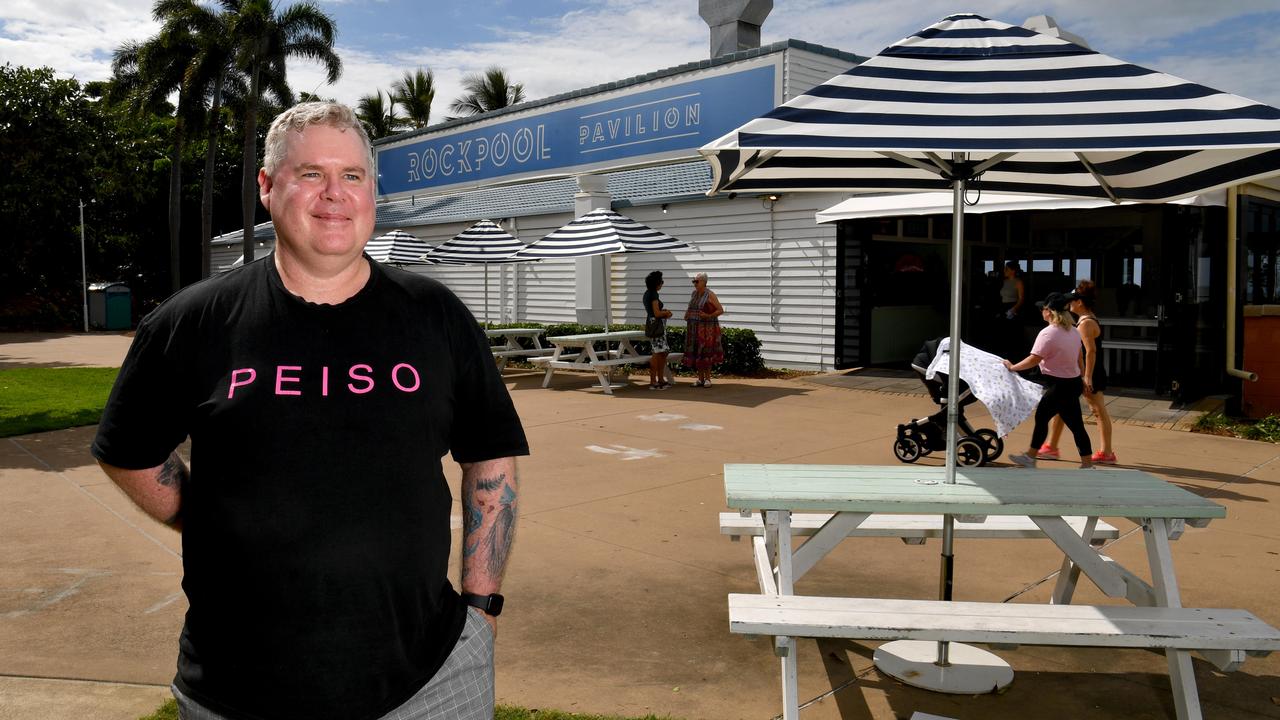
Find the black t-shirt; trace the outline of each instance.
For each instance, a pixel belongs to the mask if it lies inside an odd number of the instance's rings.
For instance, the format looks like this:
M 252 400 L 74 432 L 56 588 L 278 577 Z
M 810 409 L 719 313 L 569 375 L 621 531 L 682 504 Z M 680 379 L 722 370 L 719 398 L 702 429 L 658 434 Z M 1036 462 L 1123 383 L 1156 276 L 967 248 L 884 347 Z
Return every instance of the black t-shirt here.
M 192 475 L 182 491 L 184 587 L 190 606 L 181 638 L 176 685 L 193 699 L 234 720 L 356 720 L 379 717 L 403 703 L 431 678 L 457 642 L 466 611 L 447 578 L 452 498 L 440 465 L 445 452 L 464 463 L 527 454 L 524 432 L 474 317 L 448 289 L 433 280 L 371 262 L 371 278 L 355 296 L 337 305 L 315 305 L 287 292 L 270 257 L 178 292 L 142 321 L 102 418 L 91 453 L 107 464 L 132 469 L 156 467 L 190 434 Z
M 646 314 L 646 319 L 649 317 L 656 317 L 653 308 L 653 301 L 657 299 L 659 309 L 663 309 L 664 305 L 660 299 L 658 291 L 653 290 L 646 290 L 643 296 L 642 302 L 643 302 Z

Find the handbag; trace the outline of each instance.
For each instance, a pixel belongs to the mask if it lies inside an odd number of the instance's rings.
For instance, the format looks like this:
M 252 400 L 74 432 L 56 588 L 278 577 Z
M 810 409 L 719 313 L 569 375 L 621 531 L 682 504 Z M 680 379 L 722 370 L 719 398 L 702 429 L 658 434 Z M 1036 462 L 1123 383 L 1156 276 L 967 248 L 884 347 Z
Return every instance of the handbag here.
M 664 336 L 664 325 L 662 319 L 654 316 L 651 316 L 646 319 L 645 328 L 645 335 L 649 338 L 658 338 Z

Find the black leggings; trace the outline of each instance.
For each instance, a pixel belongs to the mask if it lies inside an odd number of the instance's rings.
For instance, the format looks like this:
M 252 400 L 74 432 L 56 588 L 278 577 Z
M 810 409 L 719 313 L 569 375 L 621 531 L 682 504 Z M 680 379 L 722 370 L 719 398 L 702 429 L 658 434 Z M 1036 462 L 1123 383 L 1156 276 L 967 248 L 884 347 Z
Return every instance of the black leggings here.
M 1049 375 L 1041 375 L 1046 391 L 1036 409 L 1031 445 L 1032 448 L 1040 448 L 1047 437 L 1049 422 L 1056 415 L 1061 417 L 1066 427 L 1071 430 L 1081 457 L 1089 459 L 1092 455 L 1091 441 L 1084 425 L 1079 403 L 1083 390 L 1083 383 L 1081 377 L 1061 378 Z

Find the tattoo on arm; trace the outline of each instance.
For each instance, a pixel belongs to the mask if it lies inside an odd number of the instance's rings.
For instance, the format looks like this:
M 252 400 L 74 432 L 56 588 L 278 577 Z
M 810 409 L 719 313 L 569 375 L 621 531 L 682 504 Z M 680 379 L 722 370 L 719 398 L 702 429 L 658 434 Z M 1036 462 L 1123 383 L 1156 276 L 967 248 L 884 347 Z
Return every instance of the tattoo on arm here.
M 500 578 L 503 573 L 514 537 L 517 494 L 512 482 L 509 482 L 505 473 L 500 473 L 495 476 L 476 480 L 473 491 L 464 498 L 464 516 L 463 563 L 462 572 L 464 580 L 474 573 Z
M 509 484 L 504 487 L 497 514 L 488 534 L 489 555 L 486 559 L 490 573 L 495 576 L 501 576 L 507 561 L 514 535 L 515 525 L 515 508 L 516 494 Z
M 163 486 L 181 489 L 189 477 L 189 471 L 177 453 L 172 452 L 161 467 L 157 477 L 157 482 Z

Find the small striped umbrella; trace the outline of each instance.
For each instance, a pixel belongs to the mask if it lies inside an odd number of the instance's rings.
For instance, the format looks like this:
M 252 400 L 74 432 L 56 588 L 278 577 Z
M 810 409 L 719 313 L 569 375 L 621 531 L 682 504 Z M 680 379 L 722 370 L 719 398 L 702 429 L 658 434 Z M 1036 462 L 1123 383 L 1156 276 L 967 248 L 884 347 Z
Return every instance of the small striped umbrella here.
M 433 249 L 426 257 L 432 260 L 454 262 L 465 264 L 490 264 L 516 261 L 510 256 L 526 246 L 499 225 L 486 219 L 477 222 L 449 240 Z
M 689 245 L 666 234 L 608 209 L 595 209 L 511 255 L 513 259 L 543 259 L 576 258 L 617 253 L 634 253 L 689 249 Z
M 618 253 L 639 253 L 690 249 L 691 245 L 609 209 L 598 208 L 574 220 L 513 254 L 512 259 L 556 259 L 579 258 Z M 605 325 L 608 332 L 610 311 L 607 291 L 605 292 Z
M 484 218 L 449 240 L 436 247 L 424 256 L 424 260 L 437 262 L 443 264 L 484 264 L 484 318 L 488 322 L 488 265 L 499 263 L 516 262 L 521 260 L 510 257 L 515 252 L 522 249 L 526 246 L 499 225 Z
M 436 264 L 429 261 L 424 261 L 423 256 L 431 251 L 431 245 L 402 230 L 393 230 L 369 241 L 365 248 L 365 252 L 375 261 L 397 265 L 414 264 Z

